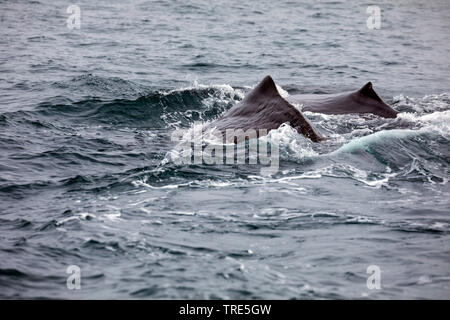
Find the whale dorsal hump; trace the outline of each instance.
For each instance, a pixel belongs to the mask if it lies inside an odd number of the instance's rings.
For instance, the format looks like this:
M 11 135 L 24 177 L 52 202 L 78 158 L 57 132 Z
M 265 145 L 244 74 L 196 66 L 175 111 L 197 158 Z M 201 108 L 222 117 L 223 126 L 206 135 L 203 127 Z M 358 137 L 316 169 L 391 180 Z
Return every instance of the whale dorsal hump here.
M 243 100 L 235 105 L 216 120 L 211 125 L 222 131 L 229 129 L 240 129 L 245 130 L 252 129 L 256 130 L 263 129 L 269 130 L 276 129 L 284 123 L 288 123 L 300 133 L 316 142 L 320 141 L 324 139 L 303 114 L 293 106 L 280 95 L 274 82 L 270 76 L 266 76 L 256 87 L 247 94 Z
M 367 82 L 362 88 L 358 90 L 358 93 L 376 100 L 380 102 L 384 102 L 382 100 L 374 90 L 371 82 Z
M 274 81 L 271 76 L 267 76 L 246 96 L 246 100 L 250 100 L 265 98 L 278 97 L 280 96 L 277 89 L 275 84 Z

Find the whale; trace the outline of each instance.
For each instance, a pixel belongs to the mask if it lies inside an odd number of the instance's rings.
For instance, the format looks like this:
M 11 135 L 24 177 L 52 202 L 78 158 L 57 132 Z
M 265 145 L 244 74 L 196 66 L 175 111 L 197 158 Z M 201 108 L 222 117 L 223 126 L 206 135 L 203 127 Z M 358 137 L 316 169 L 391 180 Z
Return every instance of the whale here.
M 214 121 L 209 124 L 208 128 L 214 128 L 224 133 L 228 130 L 242 130 L 246 132 L 249 130 L 256 130 L 258 138 L 262 132 L 266 134 L 272 130 L 279 128 L 283 124 L 288 124 L 295 129 L 301 134 L 315 142 L 321 141 L 325 139 L 323 135 L 317 130 L 303 114 L 303 113 L 282 97 L 278 91 L 274 81 L 271 76 L 266 76 L 258 85 L 245 96 L 243 100 L 239 102 Z
M 375 91 L 371 82 L 368 82 L 358 90 L 335 94 L 324 94 L 294 95 L 287 97 L 289 102 L 295 104 L 299 104 L 303 106 L 301 110 L 316 113 L 339 115 L 342 114 L 365 114 L 369 113 L 386 118 L 397 118 L 397 112 L 384 102 Z
M 375 91 L 371 82 L 368 82 L 358 90 L 335 94 L 312 94 L 290 95 L 285 98 L 280 95 L 274 81 L 271 76 L 267 76 L 239 102 L 217 119 L 209 124 L 208 128 L 215 128 L 224 133 L 228 130 L 241 130 L 245 132 L 249 130 L 255 130 L 258 138 L 261 131 L 266 134 L 272 130 L 279 128 L 282 124 L 288 124 L 304 136 L 317 143 L 326 139 L 313 125 L 301 111 L 316 113 L 340 115 L 341 114 L 362 114 L 369 113 L 386 118 L 393 118 L 397 117 L 397 112 L 384 102 Z M 301 109 L 296 108 L 293 104 L 302 105 Z M 244 139 L 249 138 L 244 135 Z

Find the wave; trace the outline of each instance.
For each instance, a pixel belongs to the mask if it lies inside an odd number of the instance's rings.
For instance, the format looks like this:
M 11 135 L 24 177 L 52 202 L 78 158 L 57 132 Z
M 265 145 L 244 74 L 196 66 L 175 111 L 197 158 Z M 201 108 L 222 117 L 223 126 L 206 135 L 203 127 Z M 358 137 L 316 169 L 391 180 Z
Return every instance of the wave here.
M 238 101 L 243 98 L 243 91 L 226 85 L 217 86 L 204 86 L 199 84 L 182 89 L 162 91 L 154 91 L 134 99 L 108 99 L 96 97 L 89 97 L 83 100 L 73 101 L 67 98 L 55 97 L 44 102 L 39 103 L 35 109 L 30 111 L 20 111 L 6 112 L 1 115 L 0 125 L 9 125 L 26 121 L 30 123 L 41 123 L 58 121 L 59 123 L 80 124 L 95 124 L 121 126 L 135 128 L 153 128 L 158 129 L 187 127 L 195 121 L 208 121 L 216 118 Z

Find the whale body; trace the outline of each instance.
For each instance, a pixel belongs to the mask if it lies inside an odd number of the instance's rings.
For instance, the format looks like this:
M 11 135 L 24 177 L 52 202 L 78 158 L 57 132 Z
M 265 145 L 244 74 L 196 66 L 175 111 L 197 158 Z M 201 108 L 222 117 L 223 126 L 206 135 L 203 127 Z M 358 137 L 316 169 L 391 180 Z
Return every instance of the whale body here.
M 234 130 L 241 129 L 245 131 L 252 129 L 258 132 L 265 129 L 267 132 L 277 128 L 284 123 L 288 123 L 300 133 L 315 142 L 325 139 L 301 112 L 282 97 L 280 95 L 273 80 L 270 76 L 266 76 L 258 85 L 245 96 L 243 100 L 238 103 L 209 125 L 214 127 L 224 133 L 229 128 Z
M 397 112 L 384 102 L 374 90 L 371 82 L 367 82 L 363 87 L 356 91 L 337 94 L 325 94 L 303 95 L 293 95 L 286 98 L 292 103 L 297 103 L 303 105 L 302 111 L 307 111 L 326 114 L 350 114 L 355 113 L 359 114 L 368 113 L 374 114 L 386 118 L 394 118 L 397 116 Z

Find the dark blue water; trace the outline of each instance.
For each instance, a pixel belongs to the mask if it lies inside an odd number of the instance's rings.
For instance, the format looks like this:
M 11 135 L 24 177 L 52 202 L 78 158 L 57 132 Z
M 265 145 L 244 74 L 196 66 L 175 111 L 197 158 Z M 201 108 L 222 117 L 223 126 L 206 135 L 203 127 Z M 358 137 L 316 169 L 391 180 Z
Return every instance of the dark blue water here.
M 449 217 L 450 97 L 449 80 L 450 54 L 450 3 L 446 1 L 376 1 L 381 10 L 381 30 L 368 30 L 365 1 L 251 1 L 102 1 L 76 1 L 81 10 L 81 28 L 71 30 L 66 26 L 68 1 L 17 1 L 0 1 L 0 298 L 226 298 L 246 299 L 427 298 L 450 299 L 450 225 Z M 268 138 L 280 140 L 280 171 L 269 177 L 261 176 L 257 167 L 248 165 L 175 165 L 171 133 L 177 129 L 189 131 L 195 121 L 212 121 L 236 103 L 268 73 L 273 76 L 282 94 L 341 92 L 358 88 L 372 80 L 376 91 L 401 114 L 395 119 L 383 119 L 373 116 L 305 114 L 328 140 L 316 145 L 286 126 L 272 132 Z M 81 268 L 81 290 L 68 290 L 66 268 L 74 264 Z M 366 284 L 370 264 L 381 269 L 381 289 L 369 290 Z

